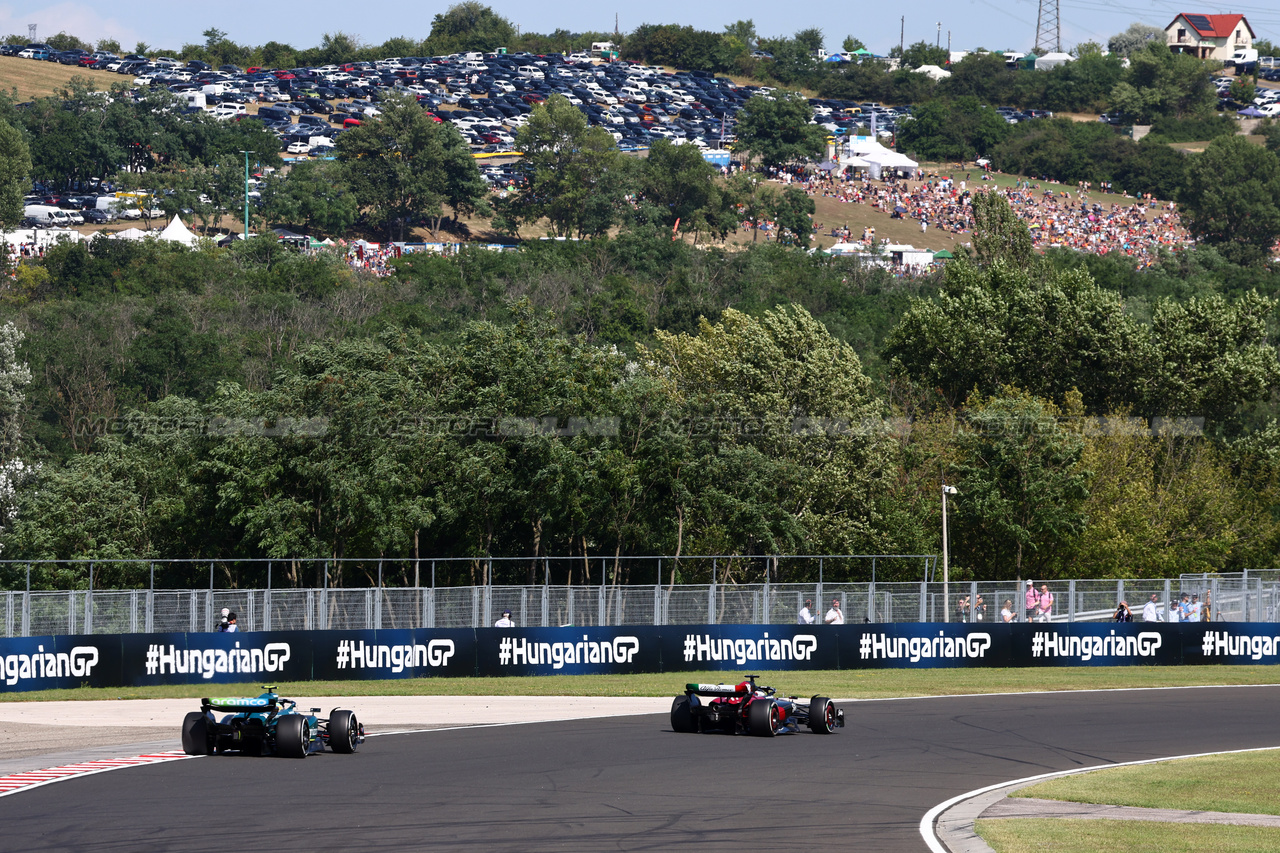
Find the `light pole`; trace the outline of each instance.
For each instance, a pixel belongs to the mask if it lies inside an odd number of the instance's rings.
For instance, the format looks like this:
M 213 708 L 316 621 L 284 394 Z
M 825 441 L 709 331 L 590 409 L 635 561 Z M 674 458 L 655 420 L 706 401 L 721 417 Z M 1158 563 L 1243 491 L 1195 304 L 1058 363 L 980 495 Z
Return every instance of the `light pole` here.
M 249 233 L 249 155 L 252 152 L 243 149 L 240 153 L 244 154 L 245 161 L 244 180 L 244 230 L 243 239 L 247 241 Z
M 949 561 L 948 538 L 947 509 L 947 501 L 948 495 L 956 495 L 959 491 L 954 487 L 943 483 L 941 487 L 942 493 L 942 542 L 944 577 L 944 622 L 949 622 Z

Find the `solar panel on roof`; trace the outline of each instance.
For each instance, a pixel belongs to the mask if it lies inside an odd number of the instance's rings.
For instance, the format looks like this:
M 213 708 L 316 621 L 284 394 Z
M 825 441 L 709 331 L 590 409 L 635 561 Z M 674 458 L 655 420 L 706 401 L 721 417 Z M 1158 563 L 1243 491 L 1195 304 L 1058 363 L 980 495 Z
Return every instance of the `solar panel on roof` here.
M 1206 15 L 1194 14 L 1184 16 L 1189 23 L 1196 29 L 1202 31 L 1213 31 L 1213 27 Z

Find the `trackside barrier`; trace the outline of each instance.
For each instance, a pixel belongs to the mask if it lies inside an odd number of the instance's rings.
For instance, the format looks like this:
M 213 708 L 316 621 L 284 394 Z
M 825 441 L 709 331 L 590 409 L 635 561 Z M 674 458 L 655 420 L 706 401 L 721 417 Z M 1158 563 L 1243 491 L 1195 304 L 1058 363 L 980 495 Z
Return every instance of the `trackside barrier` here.
M 13 692 L 56 688 L 385 679 L 443 676 L 516 676 L 562 674 L 613 674 L 702 670 L 748 671 L 895 668 L 1280 664 L 1280 628 L 1270 623 L 1185 623 L 939 624 L 925 625 L 883 623 L 838 626 L 714 625 L 554 628 L 246 632 L 235 634 L 188 633 L 54 636 L 0 639 L 0 692 Z

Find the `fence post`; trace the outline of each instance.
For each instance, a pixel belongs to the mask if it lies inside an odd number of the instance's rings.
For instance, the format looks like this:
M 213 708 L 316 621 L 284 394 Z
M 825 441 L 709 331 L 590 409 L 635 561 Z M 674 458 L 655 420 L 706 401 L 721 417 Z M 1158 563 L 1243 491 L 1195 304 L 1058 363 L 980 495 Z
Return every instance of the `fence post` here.
M 709 588 L 708 605 L 708 615 L 707 620 L 708 624 L 716 624 L 716 613 L 715 604 L 716 584 L 718 575 L 716 558 L 713 557 L 713 577 L 712 582 Z
M 660 626 L 664 623 L 661 620 L 661 583 L 657 583 L 654 588 L 653 626 Z
M 1171 597 L 1172 593 L 1170 579 L 1164 579 L 1164 598 L 1166 613 L 1165 621 L 1170 622 L 1174 621 L 1172 617 L 1173 609 L 1172 601 Z
M 606 607 L 604 577 L 606 569 L 605 561 L 602 560 L 602 584 L 597 589 L 597 618 L 596 625 L 602 627 L 607 624 L 606 620 L 607 616 Z
M 272 630 L 271 624 L 272 580 L 272 575 L 273 561 L 268 560 L 267 588 L 264 594 L 263 607 L 263 630 L 268 631 Z
M 920 584 L 919 603 L 919 622 L 924 623 L 928 621 L 927 614 L 927 582 L 922 580 Z
M 382 629 L 383 569 L 383 560 L 379 558 L 378 565 L 378 576 L 376 598 L 374 604 L 374 629 L 378 630 Z
M 30 600 L 31 598 L 29 589 L 23 595 L 21 613 L 21 636 L 30 636 L 30 623 L 31 611 Z
M 1069 604 L 1068 621 L 1072 623 L 1076 621 L 1075 617 L 1076 613 L 1076 581 L 1073 579 L 1069 581 Z
M 93 634 L 92 619 L 92 606 L 94 562 L 90 560 L 89 567 L 89 585 L 85 596 L 84 607 L 83 632 L 87 634 Z
M 1246 568 L 1242 574 L 1242 621 L 1246 622 L 1250 622 L 1249 607 L 1250 592 L 1248 582 L 1248 572 Z

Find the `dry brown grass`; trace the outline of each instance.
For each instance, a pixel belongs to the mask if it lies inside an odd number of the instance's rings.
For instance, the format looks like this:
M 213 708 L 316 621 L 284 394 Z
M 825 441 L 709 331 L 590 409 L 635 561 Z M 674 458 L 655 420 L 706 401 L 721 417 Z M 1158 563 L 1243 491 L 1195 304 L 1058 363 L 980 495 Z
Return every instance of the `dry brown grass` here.
M 56 94 L 60 90 L 66 89 L 73 78 L 78 76 L 89 80 L 95 88 L 105 91 L 113 84 L 128 81 L 133 78 L 106 71 L 99 71 L 22 58 L 0 56 L 0 91 L 15 92 L 19 102 Z

